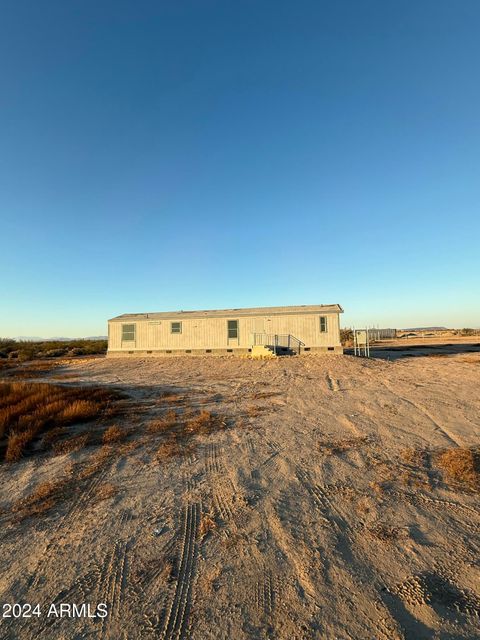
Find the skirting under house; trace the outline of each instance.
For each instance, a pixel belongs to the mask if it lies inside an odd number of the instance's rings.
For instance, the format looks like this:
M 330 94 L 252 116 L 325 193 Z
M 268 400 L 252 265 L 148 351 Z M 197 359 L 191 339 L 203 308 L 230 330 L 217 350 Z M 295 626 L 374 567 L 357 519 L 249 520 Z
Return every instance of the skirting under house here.
M 199 355 L 224 355 L 264 353 L 268 352 L 272 355 L 299 355 L 307 353 L 341 353 L 339 314 L 343 312 L 342 306 L 336 305 L 312 305 L 237 309 L 126 314 L 108 320 L 108 357 L 138 356 Z

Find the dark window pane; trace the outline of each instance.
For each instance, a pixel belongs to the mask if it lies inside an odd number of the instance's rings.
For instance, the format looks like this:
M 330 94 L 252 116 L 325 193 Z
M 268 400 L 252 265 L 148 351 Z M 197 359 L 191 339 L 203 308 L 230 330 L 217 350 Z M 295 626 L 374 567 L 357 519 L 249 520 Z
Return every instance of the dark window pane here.
M 238 338 L 238 320 L 229 320 L 227 321 L 228 331 L 228 338 Z
M 182 327 L 181 322 L 172 322 L 171 325 L 171 333 L 181 333 L 182 331 Z
M 327 318 L 325 317 L 320 317 L 320 331 L 323 332 L 327 332 Z
M 135 331 L 136 325 L 134 324 L 125 324 L 123 325 L 122 326 L 122 340 L 125 341 L 131 341 L 135 340 Z

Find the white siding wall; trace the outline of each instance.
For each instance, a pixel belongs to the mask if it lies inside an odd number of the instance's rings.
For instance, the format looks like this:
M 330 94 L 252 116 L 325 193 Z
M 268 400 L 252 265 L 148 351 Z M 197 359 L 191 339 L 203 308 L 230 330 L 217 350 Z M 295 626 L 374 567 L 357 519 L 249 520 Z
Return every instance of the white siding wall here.
M 182 334 L 171 334 L 171 321 L 178 321 L 177 318 L 157 320 L 142 319 L 135 321 L 110 321 L 109 326 L 109 349 L 114 351 L 123 350 L 188 349 L 221 349 L 238 347 L 247 348 L 251 346 L 251 333 L 260 331 L 263 324 L 265 334 L 291 334 L 303 342 L 306 347 L 323 347 L 340 346 L 338 313 L 310 314 L 236 317 L 233 315 L 229 318 L 188 318 L 182 320 Z M 136 324 L 136 342 L 121 342 L 122 324 Z M 239 320 L 239 339 L 227 340 L 227 319 Z M 324 333 L 320 332 L 320 315 L 327 317 L 328 331 Z

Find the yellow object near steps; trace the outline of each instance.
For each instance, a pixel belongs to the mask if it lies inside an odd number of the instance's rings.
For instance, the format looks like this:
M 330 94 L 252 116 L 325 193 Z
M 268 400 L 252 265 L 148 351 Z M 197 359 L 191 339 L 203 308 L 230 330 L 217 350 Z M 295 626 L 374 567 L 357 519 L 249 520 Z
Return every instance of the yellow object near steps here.
M 267 347 L 263 345 L 257 345 L 252 347 L 252 350 L 250 356 L 252 358 L 267 358 L 269 359 L 277 357 L 272 350 Z

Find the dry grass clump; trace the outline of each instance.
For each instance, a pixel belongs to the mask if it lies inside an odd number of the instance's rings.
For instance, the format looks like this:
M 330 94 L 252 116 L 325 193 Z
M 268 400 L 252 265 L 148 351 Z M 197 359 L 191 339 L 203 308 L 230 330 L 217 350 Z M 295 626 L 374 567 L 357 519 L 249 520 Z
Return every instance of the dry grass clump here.
M 139 446 L 139 441 L 124 443 L 117 446 L 112 446 L 113 443 L 104 444 L 99 448 L 95 452 L 88 460 L 86 464 L 82 463 L 75 464 L 72 468 L 71 477 L 77 481 L 81 481 L 89 479 L 102 470 L 115 458 L 128 454 Z
M 446 480 L 459 487 L 478 491 L 480 488 L 480 447 L 463 448 L 459 447 L 446 450 L 436 455 L 434 459 L 435 463 L 441 470 Z
M 148 425 L 148 431 L 151 433 L 156 433 L 163 432 L 167 430 L 171 429 L 176 426 L 178 422 L 178 418 L 177 414 L 173 409 L 169 409 L 160 419 L 152 420 Z
M 353 330 L 349 328 L 345 328 L 340 330 L 340 337 L 342 346 L 347 347 L 349 347 L 353 346 Z
M 110 483 L 105 483 L 98 488 L 95 494 L 95 501 L 102 501 L 110 498 L 116 496 L 119 490 L 118 487 Z
M 82 468 L 77 477 L 82 480 L 88 478 L 92 476 L 103 468 L 108 461 L 113 457 L 114 451 L 113 447 L 106 445 L 104 445 L 92 456 L 88 464 Z
M 359 436 L 357 437 L 340 439 L 325 442 L 321 442 L 317 445 L 320 452 L 326 455 L 337 455 L 351 449 L 355 449 L 369 443 L 371 439 L 367 436 Z
M 206 435 L 226 427 L 226 422 L 224 417 L 206 410 L 196 411 L 191 407 L 186 407 L 184 411 L 179 413 L 170 408 L 161 418 L 150 421 L 146 430 L 153 435 L 160 435 L 163 440 L 155 454 L 156 460 L 163 460 L 178 455 L 190 454 L 194 445 L 192 441 L 195 436 Z
M 103 434 L 102 438 L 103 444 L 110 444 L 117 443 L 125 439 L 126 434 L 124 430 L 119 427 L 115 425 L 108 428 Z
M 400 457 L 402 461 L 409 465 L 417 467 L 425 467 L 428 463 L 428 453 L 425 449 L 413 448 L 406 448 L 400 451 Z
M 55 482 L 51 481 L 40 483 L 30 495 L 17 501 L 12 507 L 12 511 L 16 514 L 18 520 L 22 520 L 28 517 L 42 514 L 51 509 L 65 488 L 65 481 L 61 480 Z
M 61 440 L 53 444 L 53 447 L 55 455 L 62 455 L 66 454 L 83 449 L 87 444 L 89 438 L 89 434 L 81 434 L 65 440 Z
M 155 456 L 157 460 L 161 460 L 182 454 L 184 450 L 180 445 L 174 438 L 169 441 L 162 443 L 156 452 Z
M 45 361 L 41 362 L 31 362 L 27 364 L 20 364 L 15 361 L 4 362 L 0 361 L 0 370 L 3 376 L 10 378 L 21 379 L 26 379 L 46 376 L 59 366 L 58 362 Z
M 383 523 L 378 523 L 368 529 L 368 533 L 373 537 L 384 542 L 392 542 L 397 540 L 402 537 L 402 538 L 406 537 L 406 533 L 405 529 Z
M 119 397 L 118 393 L 100 388 L 84 387 L 68 387 L 46 383 L 9 382 L 0 384 L 0 438 L 7 437 L 7 446 L 4 455 L 5 460 L 12 462 L 18 461 L 31 443 L 41 434 L 45 437 L 47 432 L 57 430 L 44 443 L 50 444 L 61 435 L 60 428 L 79 422 L 87 422 L 111 412 L 111 402 Z
M 368 486 L 377 497 L 383 496 L 387 492 L 390 487 L 390 479 L 382 480 L 373 481 L 369 482 Z
M 5 453 L 5 461 L 10 462 L 15 462 L 20 459 L 27 444 L 33 439 L 35 432 L 33 429 L 29 429 L 20 433 L 12 432 L 8 435 L 6 452 Z
M 208 434 L 225 426 L 225 421 L 222 416 L 212 413 L 206 410 L 202 410 L 200 413 L 188 419 L 184 427 L 186 433 L 193 434 Z
M 211 515 L 207 513 L 202 515 L 200 522 L 199 529 L 199 537 L 202 539 L 209 533 L 215 529 L 217 525 Z
M 140 442 L 138 440 L 134 441 L 128 442 L 122 444 L 118 447 L 117 447 L 116 451 L 119 456 L 125 456 L 127 455 L 136 449 L 140 446 Z
M 180 403 L 187 398 L 179 392 L 171 391 L 166 391 L 161 394 L 161 402 L 163 403 L 176 404 Z
M 98 413 L 99 408 L 98 403 L 88 400 L 75 400 L 59 412 L 57 419 L 68 424 L 77 421 L 88 421 L 95 417 Z
M 250 405 L 246 410 L 246 415 L 251 418 L 259 416 L 262 412 L 266 411 L 266 408 L 261 406 L 255 405 Z
M 400 453 L 401 467 L 396 470 L 395 479 L 401 481 L 404 485 L 416 487 L 431 486 L 433 481 L 429 474 L 429 470 L 431 467 L 431 453 L 425 449 L 419 448 L 404 448 Z

